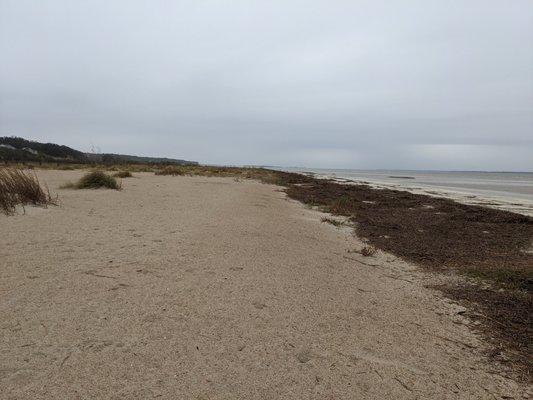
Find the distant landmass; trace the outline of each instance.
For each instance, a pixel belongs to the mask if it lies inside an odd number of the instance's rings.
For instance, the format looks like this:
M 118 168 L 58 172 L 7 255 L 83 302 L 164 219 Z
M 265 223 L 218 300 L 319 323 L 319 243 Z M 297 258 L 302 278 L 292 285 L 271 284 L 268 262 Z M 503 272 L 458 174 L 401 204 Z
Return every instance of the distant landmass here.
M 52 143 L 42 143 L 18 137 L 0 137 L 0 161 L 5 162 L 48 162 L 71 163 L 97 163 L 114 164 L 127 163 L 150 164 L 167 164 L 190 165 L 198 165 L 198 162 L 178 159 L 155 157 L 142 157 L 138 156 L 121 154 L 93 153 L 85 153 L 66 146 Z
M 82 152 L 71 148 L 67 146 L 50 143 L 42 143 L 34 141 L 30 141 L 19 137 L 0 137 L 0 159 L 4 161 L 54 161 L 77 162 L 88 162 L 86 155 Z

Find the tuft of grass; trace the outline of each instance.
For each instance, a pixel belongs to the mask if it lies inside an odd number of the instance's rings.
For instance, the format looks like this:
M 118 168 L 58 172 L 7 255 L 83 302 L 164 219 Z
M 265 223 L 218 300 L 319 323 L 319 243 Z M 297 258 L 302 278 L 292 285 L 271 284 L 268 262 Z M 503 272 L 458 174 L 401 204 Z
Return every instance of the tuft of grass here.
M 376 254 L 377 250 L 375 247 L 371 246 L 365 246 L 360 252 L 360 254 L 366 257 L 368 257 L 372 256 Z
M 126 178 L 133 177 L 133 176 L 130 171 L 119 171 L 112 175 L 113 177 L 122 178 Z
M 130 164 L 132 165 L 128 165 L 128 169 L 132 172 L 154 172 L 154 167 L 150 165 L 144 165 Z
M 344 224 L 343 222 L 332 218 L 324 217 L 322 219 L 321 217 L 321 222 L 326 223 L 328 223 L 338 228 L 339 227 L 343 226 Z
M 26 172 L 20 169 L 8 168 L 2 168 L 0 171 L 0 210 L 7 215 L 14 213 L 16 205 L 24 205 L 29 204 L 45 206 L 49 204 L 55 204 L 47 188 L 46 191 L 42 188 L 37 177 L 34 173 Z
M 357 200 L 354 199 L 348 196 L 342 196 L 332 201 L 329 205 L 329 208 L 333 214 L 344 215 L 348 215 L 352 214 L 354 209 L 357 209 Z
M 117 190 L 121 190 L 121 184 L 112 176 L 108 175 L 101 171 L 95 171 L 85 174 L 79 181 L 75 183 L 70 182 L 62 186 L 62 188 L 84 189 L 88 189 L 107 188 Z
M 185 175 L 185 169 L 180 167 L 174 166 L 167 166 L 155 172 L 156 175 L 165 175 L 178 176 Z

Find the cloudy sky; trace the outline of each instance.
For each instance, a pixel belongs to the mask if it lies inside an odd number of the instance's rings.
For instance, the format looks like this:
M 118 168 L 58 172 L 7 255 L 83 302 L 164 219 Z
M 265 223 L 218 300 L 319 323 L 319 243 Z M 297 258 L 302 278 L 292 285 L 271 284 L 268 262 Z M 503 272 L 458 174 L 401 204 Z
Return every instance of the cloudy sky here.
M 316 167 L 478 170 L 533 170 L 533 2 L 529 0 L 337 0 L 245 0 L 241 1 L 95 0 L 0 0 L 0 136 L 11 135 L 66 144 L 87 152 L 94 146 L 102 151 L 184 158 L 208 163 L 255 164 Z

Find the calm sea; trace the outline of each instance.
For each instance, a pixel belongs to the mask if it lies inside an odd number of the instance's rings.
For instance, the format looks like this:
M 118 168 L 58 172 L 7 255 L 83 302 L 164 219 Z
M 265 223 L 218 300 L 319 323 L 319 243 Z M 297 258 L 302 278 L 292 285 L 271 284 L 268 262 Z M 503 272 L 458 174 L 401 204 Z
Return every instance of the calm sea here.
M 526 214 L 533 215 L 533 173 L 483 172 L 418 171 L 400 170 L 354 170 L 332 169 L 283 168 L 283 170 L 293 172 L 308 172 L 313 173 L 320 177 L 327 177 L 358 182 L 367 182 L 377 187 L 401 189 L 414 192 L 453 198 L 459 201 L 471 204 L 481 204 L 510 210 Z

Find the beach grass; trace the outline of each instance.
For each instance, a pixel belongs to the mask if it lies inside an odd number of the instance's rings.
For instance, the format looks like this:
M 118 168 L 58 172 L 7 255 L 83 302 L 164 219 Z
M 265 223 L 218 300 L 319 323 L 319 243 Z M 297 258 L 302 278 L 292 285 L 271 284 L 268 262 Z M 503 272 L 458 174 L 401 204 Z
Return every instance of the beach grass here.
M 122 170 L 124 171 L 120 171 L 113 174 L 112 176 L 118 178 L 126 178 L 133 177 L 132 173 L 128 170 Z
M 12 214 L 15 210 L 17 205 L 25 205 L 29 204 L 45 206 L 51 204 L 55 204 L 55 200 L 53 200 L 47 188 L 42 187 L 36 175 L 30 172 L 15 168 L 0 168 L 0 210 L 5 214 Z
M 70 182 L 65 184 L 60 188 L 71 189 L 92 189 L 105 188 L 117 190 L 121 190 L 121 184 L 114 177 L 107 174 L 102 171 L 94 171 L 88 173 L 83 176 L 76 182 Z
M 340 221 L 332 218 L 326 217 L 322 217 L 321 220 L 321 222 L 330 224 L 336 227 L 340 227 L 344 225 L 343 221 Z
M 183 167 L 177 166 L 166 166 L 154 172 L 157 175 L 164 175 L 177 176 L 181 176 L 186 175 L 186 171 Z

